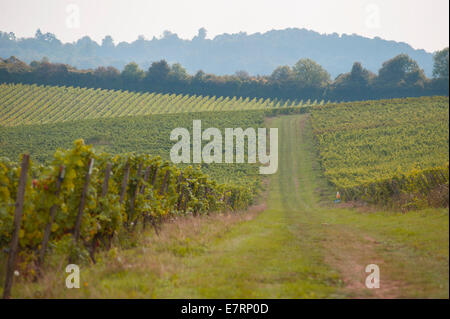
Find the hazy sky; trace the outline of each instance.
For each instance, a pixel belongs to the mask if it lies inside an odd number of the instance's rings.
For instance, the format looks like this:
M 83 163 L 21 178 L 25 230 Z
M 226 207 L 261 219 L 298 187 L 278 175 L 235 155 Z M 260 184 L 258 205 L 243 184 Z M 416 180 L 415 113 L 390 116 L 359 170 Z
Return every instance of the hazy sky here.
M 204 27 L 208 30 L 208 39 L 222 33 L 234 33 L 242 31 L 249 33 L 262 32 L 274 29 L 283 29 L 288 27 L 307 28 L 323 33 L 353 33 L 370 37 L 378 36 L 384 39 L 407 42 L 415 48 L 421 48 L 430 52 L 448 46 L 449 30 L 449 0 L 310 0 L 306 1 L 282 0 L 115 0 L 0 0 L 0 31 L 14 31 L 18 37 L 33 36 L 38 27 L 44 32 L 51 32 L 64 42 L 72 42 L 87 34 L 98 43 L 106 35 L 111 35 L 116 43 L 123 41 L 134 41 L 140 34 L 149 39 L 154 36 L 159 37 L 165 29 L 178 34 L 182 38 L 189 39 L 196 35 L 199 28 Z

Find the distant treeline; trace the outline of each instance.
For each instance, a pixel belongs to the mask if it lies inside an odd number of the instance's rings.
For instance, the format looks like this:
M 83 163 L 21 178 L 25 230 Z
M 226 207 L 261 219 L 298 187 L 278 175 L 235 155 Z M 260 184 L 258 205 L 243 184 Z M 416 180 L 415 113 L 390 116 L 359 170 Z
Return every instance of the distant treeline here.
M 438 95 L 449 95 L 449 48 L 445 49 L 434 54 L 433 78 L 427 78 L 416 62 L 405 54 L 398 55 L 383 63 L 377 74 L 370 72 L 358 62 L 354 63 L 352 69 L 332 80 L 328 72 L 320 65 L 309 59 L 300 59 L 294 66 L 279 66 L 269 76 L 250 76 L 246 71 L 240 71 L 232 75 L 219 76 L 198 71 L 195 75 L 191 75 L 178 63 L 170 65 L 164 60 L 152 63 L 148 70 L 144 71 L 134 62 L 127 64 L 122 72 L 113 67 L 99 67 L 95 69 L 79 70 L 66 64 L 51 63 L 45 58 L 40 61 L 34 61 L 28 64 L 14 57 L 0 60 L 0 82 L 86 87 L 147 92 L 176 93 L 217 96 L 234 96 L 266 98 L 345 101 Z
M 144 70 L 148 69 L 152 62 L 164 59 L 170 64 L 179 63 L 192 75 L 199 70 L 216 75 L 231 75 L 240 70 L 244 70 L 252 75 L 268 75 L 280 65 L 293 65 L 301 58 L 310 58 L 322 65 L 334 78 L 350 69 L 354 61 L 359 61 L 367 69 L 376 73 L 383 62 L 401 53 L 407 54 L 418 63 L 428 77 L 432 76 L 433 62 L 433 54 L 421 49 L 415 49 L 406 43 L 384 40 L 378 37 L 368 38 L 352 34 L 322 34 L 311 30 L 292 28 L 249 34 L 244 32 L 217 35 L 212 38 L 207 38 L 207 29 L 201 28 L 192 40 L 179 38 L 177 34 L 166 30 L 161 36 L 148 39 L 141 35 L 134 42 L 116 41 L 108 34 L 98 43 L 86 35 L 76 41 L 63 43 L 54 34 L 38 29 L 33 37 L 18 38 L 13 32 L 0 32 L 0 57 L 6 58 L 14 56 L 27 63 L 47 57 L 52 62 L 68 64 L 79 69 L 94 69 L 100 66 L 112 66 L 122 71 L 128 62 L 134 61 Z

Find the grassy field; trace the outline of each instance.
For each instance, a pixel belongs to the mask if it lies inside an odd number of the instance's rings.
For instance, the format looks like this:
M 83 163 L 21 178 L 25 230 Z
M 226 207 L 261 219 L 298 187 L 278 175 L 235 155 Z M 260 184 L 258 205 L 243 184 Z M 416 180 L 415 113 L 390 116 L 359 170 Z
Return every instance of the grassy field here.
M 136 248 L 116 249 L 104 254 L 96 266 L 82 266 L 81 274 L 82 288 L 75 290 L 65 289 L 63 265 L 60 260 L 55 261 L 40 283 L 18 282 L 13 291 L 13 297 L 51 297 L 180 298 L 337 298 L 365 297 L 386 298 L 449 298 L 449 223 L 448 209 L 430 209 L 411 212 L 407 214 L 333 206 L 333 190 L 329 188 L 316 157 L 309 115 L 299 115 L 274 118 L 269 125 L 280 129 L 280 160 L 278 173 L 270 178 L 265 204 L 244 214 L 229 214 L 207 217 L 180 219 L 164 225 L 160 238 L 148 231 L 136 239 Z M 364 284 L 367 275 L 364 270 L 367 264 L 377 264 L 380 268 L 381 289 L 367 289 Z

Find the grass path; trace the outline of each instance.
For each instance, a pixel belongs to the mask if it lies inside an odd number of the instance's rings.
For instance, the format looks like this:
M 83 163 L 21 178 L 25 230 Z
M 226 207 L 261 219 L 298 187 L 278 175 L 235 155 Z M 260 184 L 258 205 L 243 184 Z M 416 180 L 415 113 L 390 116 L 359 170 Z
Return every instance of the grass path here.
M 382 298 L 409 297 L 448 297 L 448 210 L 431 210 L 424 212 L 416 212 L 406 215 L 382 212 L 369 214 L 338 208 L 325 208 L 319 202 L 318 192 L 329 192 L 320 175 L 320 169 L 315 159 L 309 122 L 307 115 L 275 118 L 270 126 L 279 128 L 280 144 L 279 171 L 271 180 L 267 209 L 256 218 L 234 228 L 210 247 L 207 254 L 188 259 L 182 272 L 178 274 L 176 284 L 163 286 L 155 290 L 156 297 L 233 298 L 310 298 L 335 297 L 378 297 Z M 365 266 L 375 262 L 381 269 L 381 289 L 370 290 L 365 287 Z
M 404 214 L 389 212 L 362 212 L 352 209 L 333 207 L 330 203 L 333 196 L 324 179 L 315 156 L 308 115 L 275 117 L 268 125 L 279 128 L 279 170 L 271 178 L 265 210 L 260 213 L 248 213 L 249 218 L 233 217 L 192 218 L 180 224 L 167 225 L 160 238 L 152 237 L 144 247 L 120 251 L 121 262 L 116 256 L 104 255 L 98 264 L 82 271 L 84 286 L 77 291 L 65 289 L 61 283 L 62 275 L 50 275 L 40 284 L 19 284 L 15 290 L 16 297 L 42 296 L 47 297 L 60 297 L 220 298 L 383 298 L 424 297 L 449 298 L 449 248 L 448 209 L 431 209 Z M 380 267 L 381 289 L 367 289 L 364 284 L 366 276 L 365 266 L 374 263 Z

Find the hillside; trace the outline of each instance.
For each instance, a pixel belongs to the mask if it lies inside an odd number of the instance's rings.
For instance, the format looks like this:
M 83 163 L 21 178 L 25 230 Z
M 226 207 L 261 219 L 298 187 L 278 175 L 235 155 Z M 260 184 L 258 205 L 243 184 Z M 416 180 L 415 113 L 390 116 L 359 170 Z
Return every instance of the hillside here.
M 262 127 L 264 118 L 264 112 L 257 111 L 225 112 L 208 112 L 148 115 L 144 116 L 130 116 L 118 118 L 111 118 L 89 119 L 75 121 L 44 124 L 23 125 L 12 127 L 0 127 L 0 157 L 6 157 L 16 162 L 22 153 L 29 153 L 32 159 L 39 163 L 47 163 L 51 161 L 56 150 L 70 148 L 75 140 L 82 138 L 88 144 L 93 145 L 96 150 L 115 155 L 131 153 L 157 155 L 166 161 L 170 160 L 169 153 L 174 143 L 169 139 L 171 131 L 177 127 L 184 127 L 191 131 L 193 120 L 202 120 L 202 127 L 215 127 L 222 130 L 227 127 Z M 202 170 L 220 181 L 228 181 L 250 183 L 258 178 L 257 166 L 248 163 L 236 164 L 220 164 L 213 163 L 201 165 Z
M 18 160 L 21 153 L 30 153 L 32 162 L 22 227 L 20 274 L 12 292 L 13 297 L 65 297 L 230 298 L 377 298 L 448 297 L 448 97 L 429 97 L 328 104 L 250 99 L 222 99 L 181 95 L 143 94 L 117 91 L 25 85 L 1 85 L 0 170 L 1 187 L 0 244 L 6 247 L 11 240 L 14 194 L 18 178 Z M 279 132 L 279 166 L 276 174 L 263 179 L 254 164 L 200 164 L 201 173 L 186 165 L 172 166 L 166 162 L 172 143 L 169 138 L 171 130 L 179 126 L 192 130 L 193 119 L 201 119 L 203 126 L 223 129 L 229 127 L 277 127 Z M 61 166 L 68 169 L 53 226 L 46 259 L 42 266 L 43 278 L 34 283 L 36 253 L 41 243 Z M 74 255 L 83 266 L 83 288 L 75 291 L 60 285 L 61 262 Z M 81 238 L 87 245 L 70 248 L 82 189 L 91 157 L 95 159 L 84 218 L 80 224 Z M 365 266 L 374 262 L 382 268 L 382 287 L 378 290 L 368 290 L 363 283 Z M 4 277 L 6 254 L 0 250 L 0 284 Z M 112 181 L 104 184 L 108 162 L 112 164 Z M 152 167 L 155 183 L 142 173 Z M 92 147 L 77 141 L 74 148 L 62 152 L 81 137 Z M 104 185 L 111 185 L 106 198 L 101 195 Z M 344 203 L 334 203 L 338 189 Z
M 380 101 L 345 103 L 316 107 L 312 108 L 311 117 L 320 155 L 321 164 L 328 179 L 342 194 L 345 201 L 355 199 L 385 204 L 395 198 L 414 202 L 414 205 L 426 205 L 426 197 L 443 183 L 448 183 L 449 137 L 449 97 L 397 99 Z M 448 187 L 446 192 L 439 198 L 428 198 L 428 201 L 441 200 L 448 203 Z M 402 198 L 408 193 L 415 194 L 415 198 Z
M 24 124 L 36 124 L 51 123 L 84 119 L 101 118 L 170 113 L 181 113 L 207 111 L 215 111 L 265 109 L 290 107 L 324 103 L 324 101 L 280 101 L 268 99 L 246 98 L 219 98 L 206 96 L 145 93 L 137 93 L 125 91 L 79 88 L 67 87 L 12 84 L 0 84 L 0 125 L 9 126 Z
M 139 299 L 144 313 L 154 317 L 175 318 L 300 318 L 309 305 L 314 315 L 338 311 L 355 312 L 345 299 L 436 299 L 439 307 L 448 303 L 450 291 L 450 196 L 449 0 L 242 1 L 120 0 L 16 0 L 2 2 L 0 13 L 0 297 L 16 316 L 23 309 L 13 299 L 77 299 L 77 311 L 86 299 L 113 299 L 109 307 L 93 307 L 105 318 L 105 310 L 129 317 L 138 304 L 128 308 L 121 300 Z M 437 311 L 436 306 L 424 307 L 417 302 L 400 310 L 415 313 Z M 391 313 L 380 303 L 369 312 Z
M 177 127 L 192 127 L 192 119 L 203 119 L 213 127 L 257 127 L 263 117 L 272 114 L 292 112 L 300 113 L 311 112 L 311 119 L 323 169 L 330 183 L 342 193 L 344 201 L 355 199 L 386 204 L 401 191 L 408 193 L 418 192 L 425 197 L 443 182 L 448 181 L 448 127 L 449 105 L 448 97 L 429 97 L 342 103 L 335 104 L 313 101 L 280 101 L 258 99 L 226 98 L 127 92 L 109 90 L 28 85 L 10 85 L 2 84 L 0 90 L 0 129 L 0 155 L 15 159 L 23 152 L 29 152 L 35 158 L 42 162 L 50 159 L 56 149 L 70 147 L 73 140 L 80 138 L 99 149 L 115 154 L 131 152 L 156 154 L 167 160 L 171 143 L 169 139 L 170 131 Z M 242 180 L 251 170 L 245 165 L 235 165 L 228 170 L 229 178 L 239 176 Z M 227 175 L 216 172 L 226 169 L 225 165 L 213 165 L 206 169 L 219 177 Z
M 217 214 L 200 217 L 185 217 L 163 224 L 159 237 L 150 229 L 144 231 L 133 247 L 115 248 L 99 255 L 100 263 L 83 266 L 81 289 L 67 289 L 61 282 L 61 274 L 65 271 L 58 261 L 60 256 L 49 258 L 49 267 L 39 284 L 22 280 L 13 288 L 13 297 L 20 298 L 257 298 L 448 298 L 449 221 L 447 208 L 419 210 L 405 214 L 388 211 L 359 211 L 332 204 L 333 190 L 328 187 L 316 158 L 309 114 L 275 118 L 267 125 L 280 129 L 280 164 L 278 173 L 271 177 L 264 205 L 256 206 L 243 213 Z M 366 265 L 377 263 L 381 270 L 380 289 L 367 289 L 364 283 L 367 276 Z

